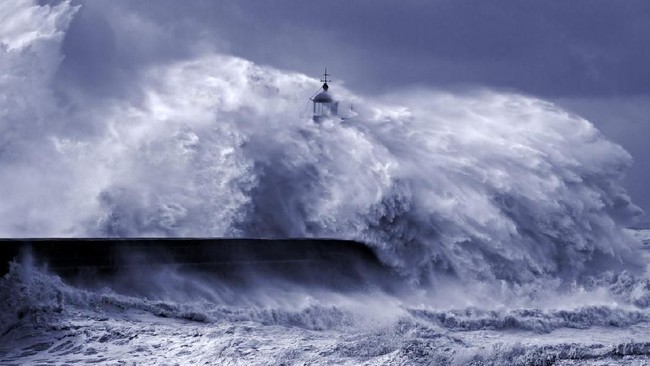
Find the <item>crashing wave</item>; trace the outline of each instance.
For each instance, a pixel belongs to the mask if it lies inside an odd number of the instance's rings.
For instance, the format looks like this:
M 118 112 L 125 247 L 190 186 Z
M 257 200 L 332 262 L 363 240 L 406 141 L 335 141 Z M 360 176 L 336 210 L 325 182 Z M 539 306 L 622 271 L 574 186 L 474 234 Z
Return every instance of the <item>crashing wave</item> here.
M 531 97 L 490 91 L 461 94 L 416 90 L 373 99 L 358 97 L 340 87 L 339 95 L 360 105 L 358 117 L 346 125 L 325 124 L 318 127 L 298 115 L 305 98 L 318 82 L 299 74 L 279 71 L 226 55 L 207 55 L 195 59 L 153 66 L 133 78 L 131 87 L 143 96 L 136 101 L 121 99 L 87 101 L 71 99 L 69 106 L 54 98 L 51 85 L 61 57 L 59 45 L 75 9 L 67 1 L 55 6 L 32 7 L 28 2 L 11 2 L 14 10 L 49 20 L 22 28 L 6 26 L 2 29 L 3 72 L 0 126 L 3 131 L 0 179 L 0 235 L 9 236 L 208 236 L 331 237 L 361 240 L 372 246 L 383 260 L 405 275 L 421 281 L 444 275 L 465 280 L 530 282 L 538 278 L 559 278 L 570 282 L 588 275 L 614 269 L 641 270 L 640 262 L 635 252 L 639 242 L 623 229 L 640 213 L 621 186 L 622 173 L 632 160 L 621 147 L 608 141 L 586 120 L 569 114 L 549 103 Z M 17 67 L 28 60 L 33 67 Z

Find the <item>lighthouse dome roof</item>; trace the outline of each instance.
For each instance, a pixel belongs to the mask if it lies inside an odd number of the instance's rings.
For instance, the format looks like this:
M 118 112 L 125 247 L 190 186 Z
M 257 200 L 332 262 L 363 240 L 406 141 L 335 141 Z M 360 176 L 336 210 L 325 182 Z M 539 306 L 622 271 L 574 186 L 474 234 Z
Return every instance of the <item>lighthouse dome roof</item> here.
M 331 95 L 326 91 L 325 91 L 316 95 L 312 100 L 316 103 L 331 103 L 334 101 Z

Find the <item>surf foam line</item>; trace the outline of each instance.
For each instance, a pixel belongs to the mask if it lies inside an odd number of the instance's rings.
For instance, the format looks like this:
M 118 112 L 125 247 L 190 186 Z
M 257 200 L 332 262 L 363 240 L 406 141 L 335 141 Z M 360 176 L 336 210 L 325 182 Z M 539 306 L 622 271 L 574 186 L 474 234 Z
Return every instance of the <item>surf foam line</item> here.
M 463 332 L 487 330 L 495 331 L 518 330 L 544 334 L 563 328 L 584 329 L 595 327 L 608 327 L 625 329 L 631 326 L 650 322 L 650 315 L 647 310 L 617 305 L 578 305 L 551 309 L 529 308 L 503 308 L 490 310 L 471 307 L 448 309 L 429 309 L 393 298 L 382 293 L 365 293 L 361 291 L 338 297 L 336 292 L 278 285 L 271 290 L 249 288 L 237 294 L 220 287 L 213 279 L 201 281 L 199 276 L 192 278 L 173 271 L 166 272 L 161 280 L 177 285 L 179 293 L 168 291 L 124 294 L 107 287 L 93 289 L 75 287 L 62 281 L 59 277 L 27 263 L 12 263 L 10 272 L 0 280 L 0 292 L 6 300 L 0 304 L 1 336 L 21 326 L 35 327 L 48 326 L 66 319 L 62 314 L 73 314 L 83 312 L 120 318 L 120 314 L 135 314 L 142 311 L 158 317 L 187 320 L 204 323 L 219 323 L 252 322 L 264 325 L 278 325 L 320 330 L 358 325 L 368 321 L 377 323 L 382 316 L 384 323 L 407 323 L 411 326 Z
M 318 81 L 299 74 L 262 67 L 243 59 L 212 52 L 183 61 L 165 62 L 143 68 L 129 83 L 130 97 L 99 99 L 77 90 L 59 98 L 55 75 L 62 56 L 59 45 L 76 10 L 67 0 L 53 7 L 24 1 L 8 1 L 2 14 L 20 14 L 1 26 L 0 99 L 0 235 L 4 237 L 332 237 L 366 242 L 383 261 L 414 282 L 430 282 L 446 276 L 468 282 L 565 284 L 610 271 L 640 271 L 642 267 L 636 248 L 639 242 L 622 229 L 640 214 L 620 184 L 632 160 L 628 153 L 602 136 L 589 122 L 533 97 L 487 90 L 456 94 L 429 90 L 398 91 L 383 97 L 363 98 L 337 86 L 338 98 L 354 102 L 359 115 L 345 126 L 331 121 L 318 125 L 298 116 L 307 96 L 318 87 Z
M 282 357 L 285 349 L 294 349 L 297 342 L 302 350 L 295 357 L 317 357 L 338 360 L 372 361 L 382 364 L 393 364 L 397 361 L 420 363 L 442 360 L 451 364 L 526 364 L 536 360 L 590 360 L 606 361 L 634 357 L 645 359 L 649 352 L 647 340 L 636 342 L 626 338 L 630 334 L 642 334 L 650 320 L 647 311 L 628 309 L 617 306 L 579 306 L 548 310 L 533 308 L 486 310 L 469 307 L 446 310 L 427 310 L 378 294 L 357 294 L 353 296 L 342 296 L 329 292 L 318 293 L 311 288 L 310 296 L 295 286 L 264 292 L 239 293 L 240 298 L 224 301 L 227 292 L 212 285 L 213 293 L 207 289 L 200 295 L 188 296 L 187 276 L 167 277 L 165 281 L 179 281 L 186 293 L 178 298 L 165 292 L 144 296 L 127 296 L 105 288 L 95 290 L 81 289 L 62 282 L 60 278 L 25 263 L 14 263 L 8 275 L 0 279 L 0 338 L 4 340 L 0 349 L 0 360 L 22 362 L 53 356 L 78 359 L 104 357 L 127 357 L 133 358 L 169 357 L 165 347 L 184 350 L 182 354 L 174 353 L 178 359 L 206 359 L 204 349 L 220 351 L 208 354 L 211 360 L 230 359 L 220 348 L 245 350 L 261 342 L 286 345 L 280 348 L 263 349 L 265 359 Z M 128 352 L 144 345 L 155 343 L 157 352 Z M 313 356 L 301 346 L 319 344 Z M 241 337 L 244 341 L 255 337 L 256 342 L 232 345 Z M 567 339 L 566 330 L 574 332 L 575 339 Z M 605 338 L 593 337 L 598 333 L 611 334 Z M 190 347 L 200 342 L 199 350 Z M 242 357 L 236 351 L 232 357 Z

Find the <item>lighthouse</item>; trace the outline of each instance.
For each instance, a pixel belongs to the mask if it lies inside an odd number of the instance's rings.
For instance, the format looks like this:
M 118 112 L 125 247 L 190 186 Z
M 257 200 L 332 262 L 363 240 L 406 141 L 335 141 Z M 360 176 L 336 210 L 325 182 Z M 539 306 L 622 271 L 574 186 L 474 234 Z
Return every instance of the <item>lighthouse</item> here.
M 327 69 L 325 69 L 324 78 L 320 81 L 324 83 L 315 96 L 309 99 L 313 102 L 313 116 L 312 118 L 314 122 L 319 123 L 325 119 L 339 116 L 338 115 L 338 102 L 334 100 L 329 91 L 329 87 L 328 82 L 332 81 L 327 77 L 332 76 L 327 73 Z

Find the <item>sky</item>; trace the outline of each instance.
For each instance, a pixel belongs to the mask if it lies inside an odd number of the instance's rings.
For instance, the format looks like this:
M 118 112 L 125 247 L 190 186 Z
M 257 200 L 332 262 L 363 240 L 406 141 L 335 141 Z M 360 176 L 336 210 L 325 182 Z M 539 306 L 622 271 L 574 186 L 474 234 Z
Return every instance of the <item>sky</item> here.
M 627 172 L 626 187 L 637 205 L 650 213 L 650 197 L 647 193 L 650 177 L 649 143 L 650 127 L 650 2 L 642 0 L 519 1 L 515 0 L 471 1 L 462 0 L 356 1 L 333 0 L 325 2 L 204 0 L 180 1 L 165 0 L 155 1 L 98 0 L 72 2 L 82 5 L 63 41 L 64 60 L 57 75 L 59 97 L 63 99 L 75 90 L 96 98 L 138 98 L 139 91 L 127 82 L 141 68 L 176 59 L 180 60 L 208 52 L 228 53 L 283 70 L 297 71 L 317 78 L 326 66 L 334 81 L 361 95 L 371 98 L 400 90 L 424 87 L 446 90 L 469 90 L 485 88 L 512 91 L 548 100 L 591 121 L 610 139 L 622 145 L 634 157 L 634 167 Z

